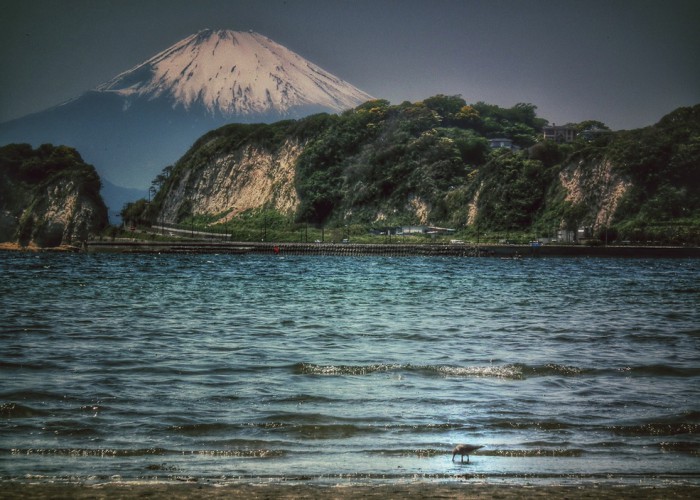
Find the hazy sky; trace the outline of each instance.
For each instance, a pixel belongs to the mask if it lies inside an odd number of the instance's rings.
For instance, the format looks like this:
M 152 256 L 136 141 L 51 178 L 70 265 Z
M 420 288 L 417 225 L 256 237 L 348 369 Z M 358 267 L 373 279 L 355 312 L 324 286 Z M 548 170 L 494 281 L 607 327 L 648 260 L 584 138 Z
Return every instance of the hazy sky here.
M 700 103 L 700 0 L 488 0 L 0 0 L 0 122 L 50 107 L 103 83 L 191 34 L 205 28 L 257 31 L 376 97 L 399 103 L 405 100 L 416 101 L 438 94 L 461 95 L 469 102 L 483 101 L 508 107 L 522 101 L 537 105 L 539 116 L 556 123 L 598 119 L 615 129 L 648 126 L 675 108 Z

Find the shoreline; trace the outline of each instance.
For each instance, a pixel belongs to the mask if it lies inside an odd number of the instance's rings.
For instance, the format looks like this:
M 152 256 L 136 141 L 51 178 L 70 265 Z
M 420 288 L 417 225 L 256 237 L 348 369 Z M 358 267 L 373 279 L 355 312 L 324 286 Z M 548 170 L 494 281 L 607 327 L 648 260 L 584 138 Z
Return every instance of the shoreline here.
M 294 484 L 272 483 L 243 483 L 225 484 L 189 482 L 178 483 L 168 482 L 116 482 L 89 484 L 79 483 L 41 483 L 0 481 L 0 499 L 33 499 L 56 498 L 91 499 L 121 499 L 145 497 L 168 500 L 233 498 L 328 499 L 406 498 L 425 499 L 437 498 L 446 499 L 470 499 L 497 498 L 506 500 L 520 498 L 575 499 L 617 499 L 621 498 L 652 499 L 672 498 L 687 499 L 700 497 L 700 485 L 634 485 L 619 483 L 590 483 L 565 485 L 499 484 L 474 484 L 464 481 L 453 483 L 435 483 L 425 482 L 390 484 Z
M 40 247 L 33 243 L 26 246 L 22 246 L 15 242 L 5 242 L 0 244 L 0 251 L 15 252 L 42 253 L 40 252 L 61 253 L 78 253 L 82 251 L 81 248 L 70 245 L 62 245 L 55 247 Z
M 462 257 L 484 257 L 514 259 L 534 257 L 607 257 L 630 258 L 700 258 L 700 247 L 664 246 L 627 246 L 547 245 L 534 246 L 526 245 L 487 244 L 473 245 L 468 244 L 400 243 L 381 243 L 377 244 L 355 243 L 224 242 L 207 240 L 161 241 L 120 239 L 114 240 L 90 240 L 82 247 L 67 245 L 55 247 L 21 246 L 15 242 L 0 243 L 0 252 L 56 253 L 171 254 L 250 254 L 345 256 L 376 256 L 399 257 L 427 256 Z
M 161 242 L 157 241 L 90 241 L 87 245 L 87 253 L 158 253 L 181 254 L 242 254 L 251 253 L 285 255 L 362 256 L 387 256 L 391 257 L 412 256 L 481 257 L 510 258 L 539 257 L 614 257 L 637 258 L 700 258 L 700 247 L 640 246 L 542 245 L 538 246 L 493 244 L 472 245 L 466 244 L 440 244 L 424 243 L 420 244 L 402 243 L 393 244 L 323 243 L 235 242 L 187 241 Z

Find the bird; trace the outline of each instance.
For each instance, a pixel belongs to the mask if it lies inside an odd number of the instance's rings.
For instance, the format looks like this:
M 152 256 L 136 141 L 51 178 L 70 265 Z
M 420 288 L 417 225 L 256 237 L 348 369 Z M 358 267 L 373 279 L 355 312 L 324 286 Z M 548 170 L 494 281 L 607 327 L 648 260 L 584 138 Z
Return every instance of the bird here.
M 469 463 L 469 454 L 483 447 L 482 445 L 458 444 L 453 450 L 452 461 L 454 461 L 456 455 L 459 454 L 461 455 L 461 461 L 463 464 L 463 459 L 465 454 L 467 457 L 467 463 Z

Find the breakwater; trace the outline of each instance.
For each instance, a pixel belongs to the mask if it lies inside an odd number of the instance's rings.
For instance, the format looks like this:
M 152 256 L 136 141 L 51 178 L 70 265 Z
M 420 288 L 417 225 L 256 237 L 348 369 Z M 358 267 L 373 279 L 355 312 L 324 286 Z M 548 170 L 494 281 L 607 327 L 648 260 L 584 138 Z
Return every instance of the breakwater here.
M 508 245 L 432 244 L 370 244 L 348 243 L 287 243 L 265 242 L 160 241 L 110 240 L 88 242 L 87 251 L 93 253 L 150 253 L 173 254 L 232 254 L 255 253 L 289 255 L 360 256 L 428 256 L 516 258 L 527 257 L 560 256 L 581 257 L 585 256 L 598 257 L 679 257 L 700 258 L 700 247 L 622 246 L 545 245 L 535 247 L 527 245 Z

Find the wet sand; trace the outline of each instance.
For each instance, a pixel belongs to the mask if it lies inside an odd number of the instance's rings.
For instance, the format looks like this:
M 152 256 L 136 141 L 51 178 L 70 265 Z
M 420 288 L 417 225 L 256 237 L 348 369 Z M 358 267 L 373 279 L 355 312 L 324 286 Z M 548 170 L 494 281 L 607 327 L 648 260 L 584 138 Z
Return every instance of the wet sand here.
M 700 485 L 644 486 L 617 485 L 608 483 L 564 486 L 492 485 L 462 483 L 446 484 L 418 483 L 411 484 L 345 485 L 326 486 L 320 485 L 278 484 L 234 484 L 220 485 L 189 483 L 113 483 L 88 485 L 76 484 L 36 484 L 5 482 L 0 484 L 0 499 L 122 499 L 141 498 L 174 500 L 185 499 L 214 499 L 235 498 L 258 499 L 374 499 L 397 498 L 432 499 L 518 499 L 522 498 L 571 499 L 615 499 L 624 498 L 647 499 L 700 499 Z

